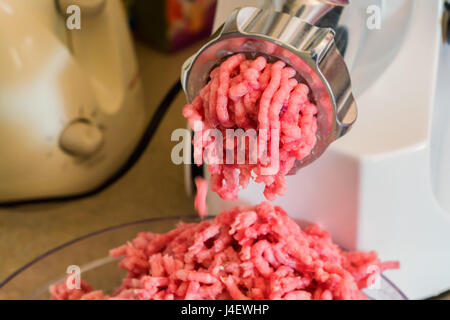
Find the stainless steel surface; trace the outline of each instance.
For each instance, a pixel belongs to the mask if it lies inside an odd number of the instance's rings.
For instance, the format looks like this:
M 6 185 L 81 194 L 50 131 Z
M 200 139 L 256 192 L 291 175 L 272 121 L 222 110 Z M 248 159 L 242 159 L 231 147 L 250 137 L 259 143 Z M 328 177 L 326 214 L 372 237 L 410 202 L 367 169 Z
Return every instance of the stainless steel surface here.
M 342 136 L 351 128 L 357 117 L 357 110 L 355 101 L 352 94 L 350 76 L 343 58 L 338 51 L 334 40 L 335 32 L 330 28 L 320 28 L 304 20 L 289 14 L 261 8 L 245 7 L 235 11 L 224 25 L 217 31 L 212 40 L 208 43 L 195 55 L 186 61 L 182 69 L 182 83 L 189 101 L 193 100 L 207 81 L 211 70 L 227 57 L 235 53 L 242 52 L 251 57 L 262 55 L 272 58 L 283 60 L 297 71 L 301 81 L 305 81 L 311 89 L 312 97 L 318 108 L 318 124 L 317 143 L 310 156 L 296 163 L 291 173 L 310 163 L 320 156 L 332 142 Z M 312 21 L 318 18 L 312 14 L 308 16 Z M 307 3 L 304 1 L 289 1 L 293 3 Z M 327 13 L 327 9 L 321 9 L 317 12 Z M 320 2 L 322 6 L 330 6 L 324 2 Z M 319 1 L 306 1 L 313 3 L 319 3 Z
M 314 24 L 320 19 L 324 16 L 330 11 L 337 6 L 344 6 L 348 4 L 348 0 L 337 0 L 333 1 L 319 0 L 269 0 L 265 2 L 268 4 L 267 8 L 272 8 L 273 10 L 285 13 L 295 16 L 309 23 Z

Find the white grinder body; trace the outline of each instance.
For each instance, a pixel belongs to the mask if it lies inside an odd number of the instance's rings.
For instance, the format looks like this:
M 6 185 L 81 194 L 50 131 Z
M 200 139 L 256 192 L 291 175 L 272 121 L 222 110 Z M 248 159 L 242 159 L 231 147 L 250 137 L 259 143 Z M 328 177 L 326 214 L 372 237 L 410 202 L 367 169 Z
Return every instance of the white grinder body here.
M 450 289 L 450 132 L 450 117 L 448 85 L 450 81 L 450 50 L 442 45 L 440 26 L 443 1 L 385 0 L 350 1 L 350 9 L 343 19 L 352 20 L 356 15 L 367 20 L 373 11 L 366 9 L 373 5 L 381 9 L 381 28 L 371 30 L 363 24 L 360 30 L 349 30 L 349 55 L 344 56 L 351 75 L 353 89 L 358 107 L 358 119 L 349 134 L 333 143 L 322 156 L 287 179 L 287 192 L 275 201 L 295 219 L 319 224 L 328 230 L 339 245 L 347 249 L 376 250 L 383 260 L 399 260 L 402 269 L 385 272 L 387 276 L 412 299 L 429 297 Z M 225 201 L 211 191 L 207 197 L 209 212 L 216 213 L 239 204 L 256 204 L 264 201 L 263 185 L 251 182 L 247 189 L 239 191 L 239 201 Z M 247 6 L 261 7 L 271 1 L 219 0 L 215 28 L 219 27 L 235 8 Z M 352 50 L 355 45 L 361 49 Z
M 0 0 L 0 147 L 0 203 L 6 203 L 72 196 L 89 192 L 100 186 L 121 168 L 135 149 L 149 121 L 150 115 L 144 106 L 141 83 L 124 7 L 120 0 L 71 1 L 59 0 Z

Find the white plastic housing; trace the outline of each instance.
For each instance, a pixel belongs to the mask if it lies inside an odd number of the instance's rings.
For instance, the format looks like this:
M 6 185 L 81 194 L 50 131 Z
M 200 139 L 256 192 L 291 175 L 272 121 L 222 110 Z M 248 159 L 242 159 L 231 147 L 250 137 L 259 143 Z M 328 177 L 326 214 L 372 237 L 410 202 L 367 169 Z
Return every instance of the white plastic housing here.
M 144 106 L 142 92 L 137 65 L 122 3 L 118 0 L 109 0 L 93 14 L 84 12 L 81 7 L 81 29 L 69 30 L 66 26 L 66 18 L 57 7 L 54 0 L 0 0 L 0 145 L 2 149 L 0 156 L 0 203 L 75 195 L 93 190 L 109 178 L 123 165 L 135 148 L 151 116 Z M 68 136 L 62 137 L 70 125 L 79 121 L 90 124 L 93 130 L 69 130 Z

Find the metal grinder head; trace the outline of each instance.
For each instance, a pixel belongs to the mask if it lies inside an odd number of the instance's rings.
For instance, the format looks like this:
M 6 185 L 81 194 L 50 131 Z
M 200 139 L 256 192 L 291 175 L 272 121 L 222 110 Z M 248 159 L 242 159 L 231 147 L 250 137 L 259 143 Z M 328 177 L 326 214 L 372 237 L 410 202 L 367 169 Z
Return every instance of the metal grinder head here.
M 246 7 L 235 10 L 228 19 L 213 36 L 211 40 L 183 64 L 181 79 L 188 101 L 192 102 L 209 79 L 210 71 L 232 54 L 243 53 L 252 58 L 262 55 L 271 60 L 282 60 L 297 71 L 300 80 L 310 87 L 310 97 L 318 109 L 317 119 L 318 125 L 316 145 L 310 155 L 301 161 L 297 161 L 290 173 L 294 173 L 299 169 L 317 159 L 333 141 L 346 134 L 356 120 L 357 114 L 357 107 L 352 93 L 350 77 L 347 67 L 336 45 L 335 32 L 331 27 L 319 27 L 314 24 L 337 6 L 347 5 L 347 0 L 326 1 L 322 0 L 290 0 L 285 1 L 274 1 L 280 8 L 262 8 Z

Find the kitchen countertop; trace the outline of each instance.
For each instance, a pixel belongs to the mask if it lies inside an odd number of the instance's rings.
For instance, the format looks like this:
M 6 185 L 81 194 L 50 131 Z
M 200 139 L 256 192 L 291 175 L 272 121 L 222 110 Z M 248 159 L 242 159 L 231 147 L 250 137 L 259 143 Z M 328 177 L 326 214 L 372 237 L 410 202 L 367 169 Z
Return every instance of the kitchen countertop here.
M 187 125 L 180 112 L 185 100 L 184 96 L 181 92 L 165 117 L 145 152 L 135 165 L 119 180 L 100 193 L 83 199 L 61 202 L 33 204 L 0 208 L 0 281 L 23 265 L 44 252 L 73 239 L 100 229 L 132 221 L 163 216 L 195 215 L 192 198 L 187 195 L 184 188 L 183 166 L 174 165 L 169 156 L 174 143 L 170 141 L 170 134 L 176 128 L 183 128 Z M 164 95 L 178 78 L 181 65 L 199 46 L 192 47 L 173 55 L 167 55 L 153 50 L 138 42 L 136 48 L 144 88 L 147 107 L 154 111 Z M 450 293 L 440 298 L 450 299 Z

